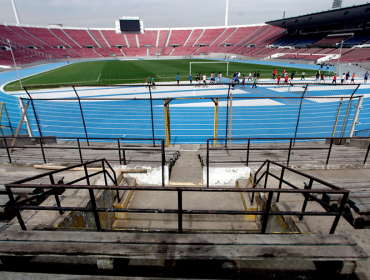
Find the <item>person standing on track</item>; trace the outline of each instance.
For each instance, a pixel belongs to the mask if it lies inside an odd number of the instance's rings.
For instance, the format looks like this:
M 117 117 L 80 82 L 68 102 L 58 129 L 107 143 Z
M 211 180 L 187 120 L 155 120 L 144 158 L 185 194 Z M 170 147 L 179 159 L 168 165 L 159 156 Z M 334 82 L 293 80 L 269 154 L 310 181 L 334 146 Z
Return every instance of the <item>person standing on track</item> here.
M 150 74 L 147 78 L 147 86 L 150 86 L 151 84 L 151 79 Z
M 345 83 L 346 75 L 344 72 L 341 79 L 341 84 L 344 84 Z
M 154 74 L 151 80 L 152 89 L 155 89 L 155 87 Z
M 253 81 L 252 76 L 252 72 L 249 73 L 248 81 Z
M 284 84 L 286 84 L 288 87 L 288 84 L 289 76 L 287 75 L 285 75 Z
M 218 84 L 220 84 L 222 79 L 222 74 L 220 71 L 218 74 Z
M 348 80 L 350 76 L 349 70 L 346 74 L 346 82 L 345 82 L 347 85 L 348 81 Z
M 189 80 L 191 86 L 192 83 L 192 73 L 190 73 Z
M 337 76 L 335 72 L 334 74 L 332 84 L 335 83 L 336 85 L 336 82 Z
M 274 67 L 272 74 L 272 79 L 275 80 L 275 77 L 277 72 L 275 68 Z
M 178 72 L 176 77 L 177 81 L 177 85 L 179 85 L 180 79 L 179 73 Z
M 279 74 L 277 78 L 277 85 L 280 89 L 280 82 L 281 78 Z
M 237 75 L 235 74 L 233 75 L 232 84 L 232 90 L 236 89 L 235 88 L 235 85 L 236 81 L 237 77 L 236 79 Z
M 354 84 L 355 82 L 355 73 L 353 73 L 351 81 L 351 84 Z
M 364 75 L 364 83 L 366 84 L 369 77 L 369 75 L 368 70 Z
M 255 77 L 253 82 L 253 86 L 252 84 L 251 88 L 255 88 L 253 87 L 257 88 L 257 84 L 256 86 L 257 82 L 257 77 Z
M 305 71 L 302 71 L 302 73 L 301 80 L 305 80 L 305 75 L 306 75 Z
M 323 73 L 322 72 L 321 77 L 320 84 L 321 82 L 322 80 L 324 84 L 325 82 L 325 74 Z
M 243 77 L 242 80 L 243 89 L 245 89 L 245 79 L 246 79 L 245 75 L 241 76 Z
M 205 73 L 203 76 L 203 83 L 205 87 L 206 85 L 207 77 Z

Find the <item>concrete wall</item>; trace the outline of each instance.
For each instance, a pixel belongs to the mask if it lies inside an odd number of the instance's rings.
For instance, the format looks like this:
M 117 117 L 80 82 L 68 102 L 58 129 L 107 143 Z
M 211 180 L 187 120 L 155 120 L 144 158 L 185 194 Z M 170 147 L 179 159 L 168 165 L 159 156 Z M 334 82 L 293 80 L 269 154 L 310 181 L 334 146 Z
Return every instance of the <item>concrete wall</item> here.
M 90 229 L 96 229 L 96 225 L 94 216 L 93 212 L 70 211 L 64 218 L 57 226 L 59 228 L 67 228 Z M 113 208 L 114 203 L 115 199 L 115 192 L 111 190 L 99 190 L 95 195 L 96 199 L 96 203 L 97 207 L 106 208 Z M 99 217 L 101 228 L 106 229 L 111 229 L 113 224 L 115 220 L 115 212 L 99 212 Z M 83 207 L 92 208 L 91 202 L 89 199 L 85 205 L 79 205 L 79 207 Z M 87 190 L 81 190 L 84 191 L 87 193 Z
M 339 66 L 338 68 L 336 64 L 335 67 L 334 65 L 335 71 L 339 76 L 339 81 L 341 76 L 344 73 L 350 72 L 351 75 L 351 77 L 354 72 L 356 74 L 356 78 L 363 78 L 364 75 L 368 70 L 358 66 L 346 64 L 339 64 Z

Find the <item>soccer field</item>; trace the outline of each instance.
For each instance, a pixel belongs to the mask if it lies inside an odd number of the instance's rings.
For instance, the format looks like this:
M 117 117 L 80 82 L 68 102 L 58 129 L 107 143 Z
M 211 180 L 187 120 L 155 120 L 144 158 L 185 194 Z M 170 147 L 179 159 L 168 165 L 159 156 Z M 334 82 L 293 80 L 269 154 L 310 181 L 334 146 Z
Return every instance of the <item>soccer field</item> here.
M 123 84 L 145 83 L 148 76 L 154 77 L 156 83 L 165 82 L 175 82 L 177 73 L 179 73 L 181 81 L 189 81 L 189 66 L 190 62 L 207 62 L 203 64 L 202 63 L 192 64 L 192 72 L 195 80 L 195 75 L 199 73 L 206 74 L 208 78 L 211 72 L 222 72 L 224 78 L 226 75 L 227 65 L 225 61 L 195 60 L 172 59 L 166 60 L 154 60 L 117 60 L 97 61 L 74 63 L 47 72 L 22 79 L 23 86 L 38 85 L 52 85 L 75 84 L 98 85 Z M 274 67 L 269 65 L 251 64 L 239 62 L 229 62 L 229 79 L 234 72 L 239 71 L 248 77 L 249 72 L 260 71 L 262 78 L 271 78 L 273 69 L 276 68 L 278 74 L 282 75 L 284 68 L 289 75 L 294 71 L 299 71 L 296 77 L 300 77 L 303 68 Z M 5 86 L 5 91 L 15 91 L 21 90 L 18 80 Z M 311 76 L 315 74 L 315 70 L 305 69 L 307 76 Z M 216 62 L 211 64 L 209 62 Z

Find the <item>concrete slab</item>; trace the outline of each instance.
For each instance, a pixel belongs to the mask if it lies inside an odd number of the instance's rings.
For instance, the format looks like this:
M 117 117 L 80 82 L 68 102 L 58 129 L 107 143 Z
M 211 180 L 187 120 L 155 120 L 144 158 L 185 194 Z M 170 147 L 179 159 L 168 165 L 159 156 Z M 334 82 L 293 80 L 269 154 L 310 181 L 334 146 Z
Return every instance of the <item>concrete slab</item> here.
M 171 171 L 171 175 L 169 183 L 171 185 L 203 185 L 203 179 L 202 168 L 197 151 L 188 151 L 180 150 L 180 156 L 173 167 Z

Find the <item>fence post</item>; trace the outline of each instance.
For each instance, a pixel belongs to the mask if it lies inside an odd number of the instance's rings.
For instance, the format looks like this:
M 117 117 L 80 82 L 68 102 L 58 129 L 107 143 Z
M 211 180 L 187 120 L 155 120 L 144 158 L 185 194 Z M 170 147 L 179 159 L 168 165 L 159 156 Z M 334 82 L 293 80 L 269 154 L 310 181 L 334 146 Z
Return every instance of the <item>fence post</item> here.
M 161 139 L 161 146 L 162 162 L 162 187 L 166 186 L 165 185 L 164 180 L 165 182 L 164 175 L 164 171 L 166 159 L 165 158 L 165 154 L 164 141 L 165 140 Z
M 12 163 L 11 157 L 7 143 L 6 137 L 3 137 L 4 143 L 4 145 L 6 149 L 8 157 L 10 163 Z M 366 162 L 366 158 L 365 157 L 365 161 L 364 163 Z M 370 145 L 369 146 L 370 148 Z
M 32 129 L 29 121 L 28 115 L 26 112 L 24 119 L 26 123 L 27 130 L 29 135 L 29 137 L 33 137 Z M 22 98 L 19 98 L 19 102 L 22 110 L 24 111 L 25 110 L 23 100 Z
M 230 117 L 229 126 L 229 149 L 231 148 L 231 144 L 232 130 L 232 93 L 230 93 L 230 108 L 229 119 Z M 228 153 L 230 157 L 230 152 L 228 149 Z
M 178 190 L 178 233 L 182 233 L 182 191 L 180 190 Z
M 218 130 L 218 110 L 219 102 L 219 98 L 216 98 L 215 104 L 214 121 L 214 137 L 215 139 L 213 141 L 213 146 L 216 147 L 217 143 L 217 139 L 216 141 Z
M 305 212 L 308 200 L 309 200 L 309 194 L 305 193 L 304 195 L 305 199 L 302 207 L 301 212 Z M 305 185 L 304 189 L 312 189 L 313 181 L 312 177 L 309 182 L 309 185 L 306 185 L 306 183 L 304 183 Z M 302 220 L 303 218 L 303 213 L 302 213 L 299 218 L 299 220 Z
M 166 141 L 166 147 L 169 147 L 170 145 L 171 138 L 170 129 L 170 122 L 169 101 L 170 103 L 169 98 L 166 98 L 164 101 L 164 105 L 165 119 L 165 123 Z
M 13 194 L 10 187 L 6 187 L 6 191 L 8 195 L 11 207 L 14 207 L 14 211 L 20 225 L 22 230 L 27 230 L 27 229 L 21 215 L 19 210 L 16 206 L 16 200 L 14 198 Z
M 334 139 L 332 137 L 330 140 L 330 144 L 328 153 L 327 158 L 326 165 L 328 165 L 329 161 L 332 148 L 333 142 Z
M 263 220 L 262 228 L 261 229 L 261 233 L 264 234 L 266 233 L 267 224 L 269 216 L 273 194 L 273 193 L 274 192 L 270 191 L 268 197 L 268 199 L 266 205 L 265 212 Z
M 349 111 L 352 100 L 353 97 L 357 90 L 360 86 L 360 84 L 359 84 L 350 97 L 346 113 L 343 123 L 342 129 L 341 131 L 340 138 L 342 138 L 343 134 L 344 134 L 346 125 L 348 121 L 349 115 Z M 339 139 L 339 144 L 341 144 L 341 139 Z
M 368 149 L 367 150 L 363 164 L 366 164 L 367 159 L 369 154 L 370 148 L 370 143 L 369 141 Z
M 43 137 L 42 134 L 40 126 L 36 112 L 32 97 L 31 96 L 25 87 L 23 87 L 29 97 L 30 98 L 34 113 L 36 122 L 38 129 L 40 138 L 41 137 Z
M 283 181 L 285 171 L 285 167 L 282 167 L 282 169 L 280 177 L 279 184 L 278 188 L 281 189 Z M 280 198 L 281 192 L 278 192 L 276 200 L 276 202 L 279 202 Z
M 82 119 L 85 132 L 85 135 L 87 139 L 87 143 L 89 147 L 89 142 L 87 132 L 86 125 L 85 123 L 84 116 L 82 108 L 80 99 L 74 86 L 72 86 L 73 89 L 78 99 L 81 115 Z
M 151 117 L 152 129 L 153 145 L 155 148 L 155 142 L 154 137 L 155 139 L 154 123 L 153 108 L 152 96 L 151 89 L 151 85 L 149 85 L 150 102 L 151 106 Z
M 342 104 L 343 102 L 343 98 L 341 98 L 341 99 L 338 111 L 336 120 L 335 125 L 333 131 L 332 137 L 335 137 L 335 134 L 339 118 Z
M 246 166 L 250 165 L 249 164 L 249 160 L 250 148 L 250 140 L 252 139 L 248 139 L 247 154 L 246 162 Z
M 357 106 L 355 106 L 356 108 L 356 110 L 352 123 L 349 135 L 349 137 L 352 137 L 355 129 L 360 111 L 364 97 L 363 94 L 359 99 Z
M 229 112 L 228 114 L 229 104 L 229 100 L 231 85 L 229 84 L 227 99 L 227 103 L 226 118 L 225 117 L 226 121 L 226 125 L 225 138 L 225 142 L 224 146 L 226 147 L 227 146 L 228 130 L 228 120 Z
M 206 164 L 207 166 L 206 165 L 207 171 L 207 188 L 209 188 L 209 139 L 207 139 L 207 151 Z
M 296 127 L 294 139 L 294 144 L 292 145 L 295 145 L 295 138 L 297 137 L 297 133 L 299 124 L 300 117 L 302 106 L 304 96 L 308 88 L 308 84 L 307 84 L 303 93 L 301 97 L 299 112 L 298 114 Z
M 345 193 L 342 198 L 338 212 L 333 223 L 332 227 L 330 231 L 330 234 L 334 234 L 340 218 L 341 218 L 342 215 L 349 196 L 349 193 Z

